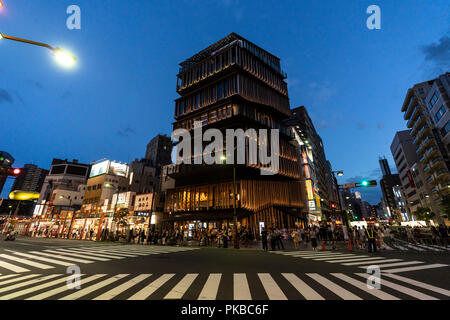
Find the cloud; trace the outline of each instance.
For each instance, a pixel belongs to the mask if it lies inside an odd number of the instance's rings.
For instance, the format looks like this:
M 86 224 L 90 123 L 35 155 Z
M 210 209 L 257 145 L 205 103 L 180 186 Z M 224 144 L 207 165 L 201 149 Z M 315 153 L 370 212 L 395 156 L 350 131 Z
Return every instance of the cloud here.
M 439 69 L 442 72 L 448 71 L 450 67 L 450 33 L 441 37 L 437 43 L 435 42 L 421 47 L 421 50 L 425 57 L 425 61 L 429 62 Z
M 337 90 L 333 87 L 327 82 L 321 83 L 313 82 L 308 85 L 309 93 L 315 99 L 317 103 L 324 103 L 330 100 L 333 96 L 337 94 Z
M 72 95 L 71 91 L 70 90 L 66 90 L 60 97 L 62 99 L 67 99 L 71 97 Z
M 3 89 L 0 89 L 0 103 L 8 103 L 13 104 L 13 100 L 11 95 L 10 94 L 10 93 Z
M 358 122 L 357 121 L 356 126 L 358 130 L 362 130 L 366 128 L 367 128 L 367 124 L 364 122 Z
M 122 137 L 128 137 L 128 136 L 136 134 L 135 130 L 129 125 L 128 124 L 125 128 L 121 128 L 115 133 L 118 135 Z

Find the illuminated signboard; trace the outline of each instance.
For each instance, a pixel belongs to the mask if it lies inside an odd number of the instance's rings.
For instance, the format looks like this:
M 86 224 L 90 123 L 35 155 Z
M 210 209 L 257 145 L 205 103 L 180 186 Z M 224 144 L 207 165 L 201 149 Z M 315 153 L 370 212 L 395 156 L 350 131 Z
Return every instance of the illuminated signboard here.
M 128 173 L 128 165 L 114 162 L 110 162 L 108 173 L 110 173 L 119 176 L 127 177 Z
M 313 200 L 314 198 L 313 191 L 312 187 L 311 180 L 307 180 L 305 181 L 306 185 L 306 188 L 307 192 L 308 200 Z
M 314 200 L 310 200 L 308 201 L 309 207 L 309 209 L 314 210 L 315 210 L 316 206 L 315 207 L 315 202 Z
M 92 165 L 90 175 L 90 177 L 93 177 L 107 173 L 108 171 L 109 166 L 110 162 L 111 161 L 107 160 Z
M 9 195 L 9 198 L 12 200 L 31 200 L 38 199 L 40 195 L 40 193 L 15 190 L 16 191 L 12 191 Z

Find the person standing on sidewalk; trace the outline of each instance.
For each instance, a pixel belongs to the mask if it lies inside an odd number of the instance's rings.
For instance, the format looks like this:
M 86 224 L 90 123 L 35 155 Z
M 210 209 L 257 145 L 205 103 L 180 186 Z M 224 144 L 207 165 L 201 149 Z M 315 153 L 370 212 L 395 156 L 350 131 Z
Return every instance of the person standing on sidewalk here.
M 316 251 L 317 245 L 317 233 L 316 229 L 312 228 L 311 228 L 309 236 L 310 238 L 312 247 L 314 251 Z
M 268 241 L 267 237 L 268 239 L 268 234 L 265 228 L 263 228 L 261 234 L 262 249 L 265 251 L 268 251 L 268 242 L 266 241 Z

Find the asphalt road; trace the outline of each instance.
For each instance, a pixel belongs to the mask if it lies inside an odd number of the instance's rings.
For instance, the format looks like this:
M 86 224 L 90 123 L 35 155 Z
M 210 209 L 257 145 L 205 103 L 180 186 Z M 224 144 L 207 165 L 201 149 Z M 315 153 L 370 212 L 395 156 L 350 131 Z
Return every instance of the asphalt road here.
M 0 241 L 0 300 L 47 299 L 92 300 L 158 299 L 253 300 L 359 300 L 398 299 L 429 300 L 433 299 L 446 300 L 450 298 L 450 253 L 448 249 L 416 251 L 410 250 L 389 250 L 373 253 L 340 249 L 314 252 L 309 249 L 267 252 L 257 249 L 210 248 L 143 245 L 42 238 L 19 238 L 13 242 Z M 378 265 L 381 271 L 381 289 L 367 288 L 367 268 L 371 265 Z M 81 274 L 81 288 L 69 288 L 66 283 L 78 284 L 77 277 L 73 275 L 73 265 L 77 266 Z

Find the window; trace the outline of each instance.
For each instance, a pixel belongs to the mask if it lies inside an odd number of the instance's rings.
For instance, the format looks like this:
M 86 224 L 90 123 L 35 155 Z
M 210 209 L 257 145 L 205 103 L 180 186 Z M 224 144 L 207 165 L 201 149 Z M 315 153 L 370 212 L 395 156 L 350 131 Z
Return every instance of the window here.
M 215 87 L 212 87 L 211 90 L 211 101 L 214 102 L 215 102 L 215 97 L 216 91 Z
M 181 116 L 184 112 L 184 100 L 181 100 L 179 104 L 179 113 Z
M 429 102 L 429 109 L 432 109 L 435 104 L 439 98 L 439 94 L 437 90 L 433 95 Z
M 228 83 L 227 79 L 224 83 L 224 97 L 227 97 L 228 95 Z
M 443 128 L 444 134 L 444 135 L 448 133 L 450 130 L 450 122 L 449 120 Z
M 442 105 L 437 112 L 436 111 L 435 118 L 436 122 L 438 122 L 442 117 L 445 113 L 446 110 L 445 109 L 444 105 Z
M 420 95 L 424 94 L 425 92 L 423 88 L 419 88 L 418 91 Z
M 223 92 L 222 83 L 219 83 L 218 86 L 217 93 L 218 91 L 217 95 L 217 99 L 219 100 L 223 98 Z

